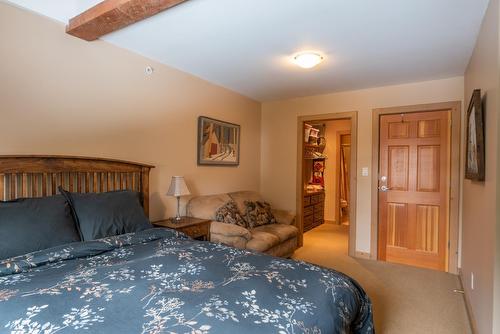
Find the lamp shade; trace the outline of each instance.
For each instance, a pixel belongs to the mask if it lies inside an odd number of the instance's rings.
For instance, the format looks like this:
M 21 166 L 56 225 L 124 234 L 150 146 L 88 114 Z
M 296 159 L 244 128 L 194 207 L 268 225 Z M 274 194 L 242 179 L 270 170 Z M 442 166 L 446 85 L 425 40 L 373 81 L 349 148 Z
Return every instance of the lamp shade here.
M 171 180 L 171 183 L 167 193 L 168 196 L 177 196 L 175 197 L 181 196 L 190 195 L 190 192 L 186 184 L 183 176 L 173 176 Z

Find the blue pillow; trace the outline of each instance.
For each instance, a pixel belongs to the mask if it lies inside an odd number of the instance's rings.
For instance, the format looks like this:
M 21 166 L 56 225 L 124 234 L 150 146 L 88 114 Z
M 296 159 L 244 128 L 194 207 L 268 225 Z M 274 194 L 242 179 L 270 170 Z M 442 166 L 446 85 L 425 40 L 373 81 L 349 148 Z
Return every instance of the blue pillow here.
M 116 191 L 100 193 L 70 193 L 59 187 L 59 190 L 68 201 L 71 207 L 80 235 L 81 239 L 85 241 L 98 239 L 127 233 L 138 232 L 152 227 L 142 208 L 139 193 L 131 191 Z
M 68 243 L 81 241 L 74 220 L 73 220 L 70 207 L 62 195 L 38 198 L 24 198 L 6 202 L 0 201 L 0 259 L 4 259 Z

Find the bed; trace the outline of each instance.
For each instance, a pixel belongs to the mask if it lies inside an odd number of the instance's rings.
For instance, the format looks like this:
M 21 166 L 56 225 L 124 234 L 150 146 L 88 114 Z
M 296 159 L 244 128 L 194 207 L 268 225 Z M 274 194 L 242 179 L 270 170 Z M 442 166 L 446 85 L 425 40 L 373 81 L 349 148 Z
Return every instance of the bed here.
M 279 258 L 213 243 L 194 240 L 174 230 L 157 228 L 148 228 L 138 231 L 89 240 L 66 243 L 0 260 L 0 332 L 25 333 L 52 333 L 75 332 L 112 333 L 374 333 L 371 303 L 365 292 L 354 280 L 339 272 L 303 262 Z M 81 193 L 104 193 L 117 190 L 130 189 L 139 193 L 144 212 L 147 216 L 149 203 L 149 173 L 151 166 L 114 160 L 47 156 L 2 156 L 0 160 L 0 200 L 10 200 L 21 197 L 38 197 L 55 195 L 58 186 Z

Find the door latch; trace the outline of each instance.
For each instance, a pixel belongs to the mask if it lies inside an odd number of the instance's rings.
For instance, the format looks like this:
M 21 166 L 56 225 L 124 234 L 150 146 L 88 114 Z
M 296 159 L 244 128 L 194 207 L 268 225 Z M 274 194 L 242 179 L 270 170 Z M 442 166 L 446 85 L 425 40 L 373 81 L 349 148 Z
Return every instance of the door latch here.
M 382 192 L 386 192 L 391 189 L 385 185 L 383 185 L 379 187 L 379 190 Z

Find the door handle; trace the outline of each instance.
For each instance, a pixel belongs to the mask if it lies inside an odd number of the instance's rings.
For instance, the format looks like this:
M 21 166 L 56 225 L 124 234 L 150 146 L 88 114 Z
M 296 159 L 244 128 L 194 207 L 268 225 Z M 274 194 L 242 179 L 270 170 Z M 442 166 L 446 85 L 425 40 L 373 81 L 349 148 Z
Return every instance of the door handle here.
M 383 185 L 379 187 L 379 190 L 382 192 L 386 192 L 390 190 L 390 188 L 385 185 Z

